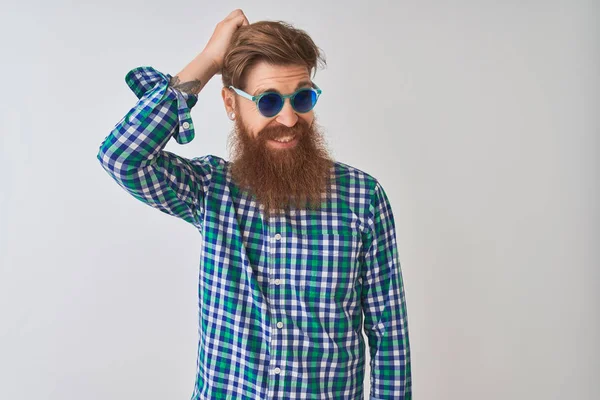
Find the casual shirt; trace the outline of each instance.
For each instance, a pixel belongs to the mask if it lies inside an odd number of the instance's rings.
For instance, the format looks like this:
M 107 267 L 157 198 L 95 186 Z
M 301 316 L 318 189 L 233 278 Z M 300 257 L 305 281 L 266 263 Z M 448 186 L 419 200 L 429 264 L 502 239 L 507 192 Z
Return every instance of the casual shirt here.
M 170 87 L 170 74 L 161 72 L 150 66 L 140 66 L 129 71 L 124 79 L 138 100 L 101 143 L 97 157 L 105 171 L 129 194 L 148 205 L 193 225 L 201 235 L 199 279 L 199 336 L 196 377 L 191 400 L 236 399 L 307 399 L 364 400 L 365 344 L 362 332 L 366 334 L 371 361 L 369 394 L 371 400 L 411 399 L 411 365 L 405 296 L 397 247 L 394 218 L 389 200 L 379 181 L 367 173 L 336 160 L 331 169 L 331 195 L 319 210 L 291 209 L 267 222 L 263 217 L 263 207 L 232 181 L 229 161 L 211 154 L 188 159 L 163 149 L 172 136 L 181 145 L 194 140 L 195 131 L 190 112 L 199 96 Z

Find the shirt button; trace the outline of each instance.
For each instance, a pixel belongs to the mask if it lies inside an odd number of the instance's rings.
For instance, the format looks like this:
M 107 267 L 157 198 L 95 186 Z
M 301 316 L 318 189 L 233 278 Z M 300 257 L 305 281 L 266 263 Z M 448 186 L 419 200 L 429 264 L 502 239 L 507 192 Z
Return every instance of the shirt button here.
M 277 285 L 279 285 L 281 281 L 279 280 L 281 279 L 275 279 L 274 283 Z
M 282 236 L 278 233 L 274 236 L 276 240 L 280 240 Z
M 190 126 L 190 124 L 186 121 L 187 122 L 183 122 L 182 126 L 184 129 L 188 129 Z
M 277 325 L 278 328 L 282 328 L 283 327 L 283 323 L 282 322 L 278 322 Z
M 274 369 L 274 373 L 277 374 L 279 374 L 281 372 L 280 367 L 279 369 L 278 367 Z

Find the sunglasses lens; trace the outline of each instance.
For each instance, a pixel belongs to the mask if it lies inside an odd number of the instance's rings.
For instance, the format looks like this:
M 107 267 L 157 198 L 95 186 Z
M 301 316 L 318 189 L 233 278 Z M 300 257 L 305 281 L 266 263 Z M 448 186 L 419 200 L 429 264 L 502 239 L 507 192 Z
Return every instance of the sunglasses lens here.
M 258 104 L 259 111 L 266 117 L 271 117 L 277 114 L 281 110 L 283 103 L 283 99 L 279 95 L 272 93 L 262 96 Z
M 298 92 L 293 99 L 294 105 L 295 110 L 301 113 L 304 113 L 309 111 L 313 108 L 316 103 L 317 99 L 316 93 L 313 90 L 307 89 Z

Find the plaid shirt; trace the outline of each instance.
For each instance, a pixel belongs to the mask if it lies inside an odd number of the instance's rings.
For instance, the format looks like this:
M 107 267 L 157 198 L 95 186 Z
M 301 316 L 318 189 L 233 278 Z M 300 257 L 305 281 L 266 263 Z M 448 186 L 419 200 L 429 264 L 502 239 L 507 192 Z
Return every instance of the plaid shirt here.
M 189 143 L 194 137 L 194 127 L 189 111 L 197 103 L 197 95 L 182 92 L 169 86 L 171 75 L 162 73 L 149 66 L 140 66 L 128 72 L 124 79 L 139 100 L 101 143 L 97 157 L 105 171 L 132 196 L 165 213 L 180 218 L 194 226 L 202 236 L 201 261 L 199 272 L 199 340 L 197 356 L 197 372 L 192 399 L 343 399 L 364 400 L 365 344 L 362 333 L 364 327 L 370 352 L 370 400 L 411 399 L 411 368 L 406 305 L 396 240 L 394 219 L 388 198 L 378 180 L 361 170 L 336 161 L 332 170 L 332 199 L 321 211 L 293 210 L 266 223 L 261 217 L 263 208 L 233 184 L 229 170 L 230 162 L 212 154 L 188 159 L 163 150 L 172 135 L 179 144 Z

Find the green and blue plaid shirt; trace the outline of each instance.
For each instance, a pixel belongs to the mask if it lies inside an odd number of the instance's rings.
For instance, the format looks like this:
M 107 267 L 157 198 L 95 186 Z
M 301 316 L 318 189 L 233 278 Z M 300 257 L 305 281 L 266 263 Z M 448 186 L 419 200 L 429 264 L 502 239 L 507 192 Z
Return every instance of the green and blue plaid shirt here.
M 124 79 L 139 100 L 101 143 L 97 157 L 104 169 L 120 186 L 137 199 L 165 213 L 180 218 L 194 226 L 202 236 L 201 261 L 199 272 L 199 337 L 196 378 L 192 400 L 309 399 L 364 400 L 365 344 L 362 333 L 364 327 L 370 351 L 370 400 L 411 399 L 411 365 L 406 306 L 392 210 L 384 189 L 374 177 L 358 169 L 336 161 L 332 170 L 332 197 L 321 210 L 292 210 L 265 223 L 261 207 L 231 182 L 230 162 L 212 154 L 188 159 L 163 149 L 173 135 L 179 144 L 189 143 L 194 137 L 194 127 L 189 111 L 197 103 L 197 95 L 182 92 L 169 86 L 170 74 L 164 74 L 149 66 L 140 66 L 128 72 Z

